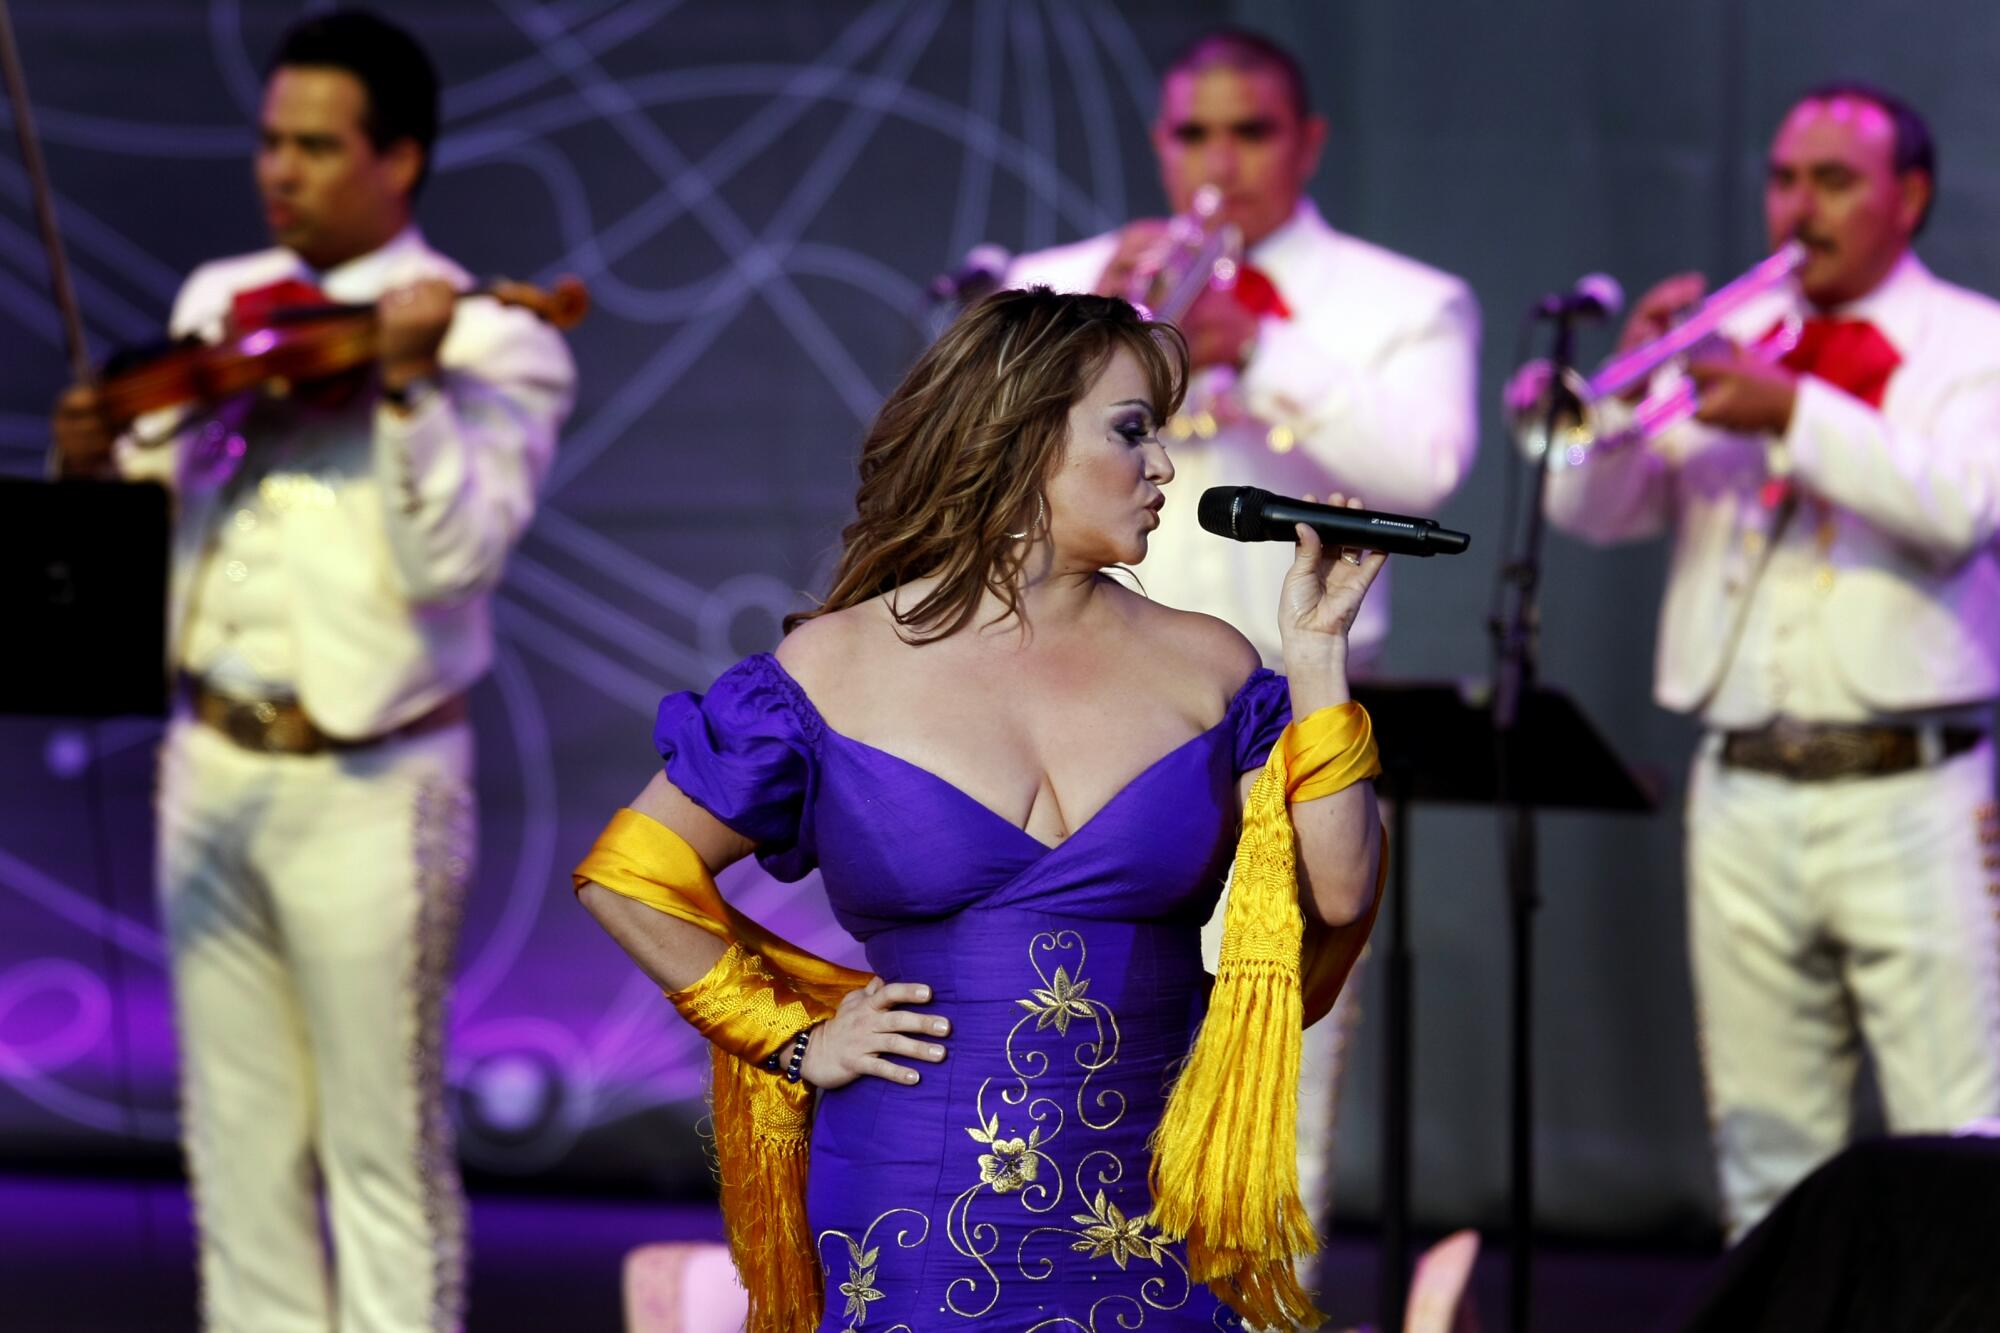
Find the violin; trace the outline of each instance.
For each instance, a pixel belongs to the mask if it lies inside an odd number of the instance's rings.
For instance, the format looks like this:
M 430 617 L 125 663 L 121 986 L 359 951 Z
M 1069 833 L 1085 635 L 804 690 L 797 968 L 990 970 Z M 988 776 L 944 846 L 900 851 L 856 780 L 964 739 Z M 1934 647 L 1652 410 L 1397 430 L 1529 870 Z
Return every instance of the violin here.
M 186 405 L 211 405 L 254 390 L 282 397 L 298 386 L 327 382 L 375 363 L 378 351 L 377 315 L 373 304 L 290 306 L 273 311 L 251 329 L 232 328 L 218 344 L 186 343 L 111 365 L 96 386 L 103 412 L 115 428 L 149 412 Z M 458 294 L 458 299 L 485 298 L 530 311 L 560 330 L 573 328 L 589 310 L 589 295 L 582 281 L 567 276 L 546 290 L 524 282 L 497 280 Z

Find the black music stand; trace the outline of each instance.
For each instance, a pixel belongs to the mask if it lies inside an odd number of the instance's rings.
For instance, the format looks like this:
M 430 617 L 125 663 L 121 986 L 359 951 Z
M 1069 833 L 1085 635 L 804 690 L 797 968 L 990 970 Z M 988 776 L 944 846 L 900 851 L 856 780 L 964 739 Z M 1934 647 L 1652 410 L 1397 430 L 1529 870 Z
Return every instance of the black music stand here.
M 0 654 L 0 714 L 88 717 L 165 716 L 168 699 L 166 635 L 169 539 L 169 495 L 157 485 L 91 481 L 46 481 L 0 478 L 0 625 L 5 625 L 10 647 Z
M 1501 801 L 1490 690 L 1484 681 L 1466 682 L 1356 682 L 1352 694 L 1370 714 L 1383 768 L 1377 789 L 1392 804 L 1391 873 L 1385 1015 L 1380 1326 L 1387 1333 L 1403 1329 L 1410 1265 L 1409 1223 L 1413 1006 L 1413 960 L 1408 943 L 1411 847 L 1407 829 L 1412 803 L 1495 805 Z M 1567 694 L 1539 686 L 1528 698 L 1515 730 L 1517 787 L 1507 798 L 1531 807 L 1640 813 L 1657 809 L 1657 796 L 1616 755 Z M 1527 1062 L 1527 1011 L 1516 1007 L 1515 1059 Z M 1519 1067 L 1515 1077 L 1525 1080 L 1530 1071 Z

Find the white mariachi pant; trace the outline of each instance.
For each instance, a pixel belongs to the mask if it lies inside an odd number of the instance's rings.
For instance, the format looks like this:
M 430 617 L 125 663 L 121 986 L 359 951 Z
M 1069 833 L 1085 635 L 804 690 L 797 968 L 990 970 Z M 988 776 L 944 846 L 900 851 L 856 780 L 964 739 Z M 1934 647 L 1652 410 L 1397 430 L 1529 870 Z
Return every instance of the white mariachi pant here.
M 203 1325 L 220 1333 L 396 1333 L 459 1328 L 466 1260 L 464 1213 L 441 1084 L 445 998 L 474 842 L 471 732 L 465 725 L 343 753 L 300 756 L 253 754 L 185 716 L 172 722 L 161 754 L 159 887 L 170 948 L 182 1069 L 184 1140 L 200 1237 Z M 316 1194 L 323 1181 L 334 1256 L 330 1282 Z
M 1935 765 L 1885 777 L 1802 783 L 1720 765 L 1718 737 L 1710 736 L 1697 754 L 1688 796 L 1689 931 L 1699 1030 L 1726 1220 L 1732 1242 L 1753 1226 L 1794 1184 L 1846 1144 L 1862 1043 L 1872 1057 L 1892 1132 L 1942 1132 L 2000 1110 L 2000 824 L 1993 802 L 1994 758 L 1987 743 Z

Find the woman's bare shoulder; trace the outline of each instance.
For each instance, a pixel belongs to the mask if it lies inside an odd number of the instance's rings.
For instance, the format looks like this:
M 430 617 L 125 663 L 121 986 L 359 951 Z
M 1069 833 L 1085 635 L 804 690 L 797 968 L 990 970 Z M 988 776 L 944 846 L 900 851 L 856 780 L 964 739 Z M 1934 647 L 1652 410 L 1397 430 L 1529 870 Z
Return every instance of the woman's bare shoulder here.
M 1150 640 L 1157 643 L 1185 669 L 1210 679 L 1227 694 L 1233 693 L 1262 663 L 1257 650 L 1239 630 L 1220 618 L 1211 615 L 1172 608 L 1134 594 L 1133 617 Z
M 773 654 L 782 666 L 811 695 L 816 685 L 829 689 L 850 678 L 898 646 L 892 621 L 880 597 L 856 605 L 816 616 L 797 625 L 781 642 Z

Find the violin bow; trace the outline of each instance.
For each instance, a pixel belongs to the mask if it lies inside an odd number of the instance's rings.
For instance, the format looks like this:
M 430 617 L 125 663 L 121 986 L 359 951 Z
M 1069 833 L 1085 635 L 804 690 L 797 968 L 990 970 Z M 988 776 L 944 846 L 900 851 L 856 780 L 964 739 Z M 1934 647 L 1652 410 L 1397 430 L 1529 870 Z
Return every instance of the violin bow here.
M 57 223 L 45 164 L 35 131 L 25 77 L 6 0 L 0 0 L 0 75 L 4 75 L 24 167 L 30 178 L 35 214 L 49 266 L 52 292 L 61 316 L 73 382 L 81 384 L 95 380 L 83 322 Z M 54 476 L 55 456 L 51 447 L 49 467 Z

